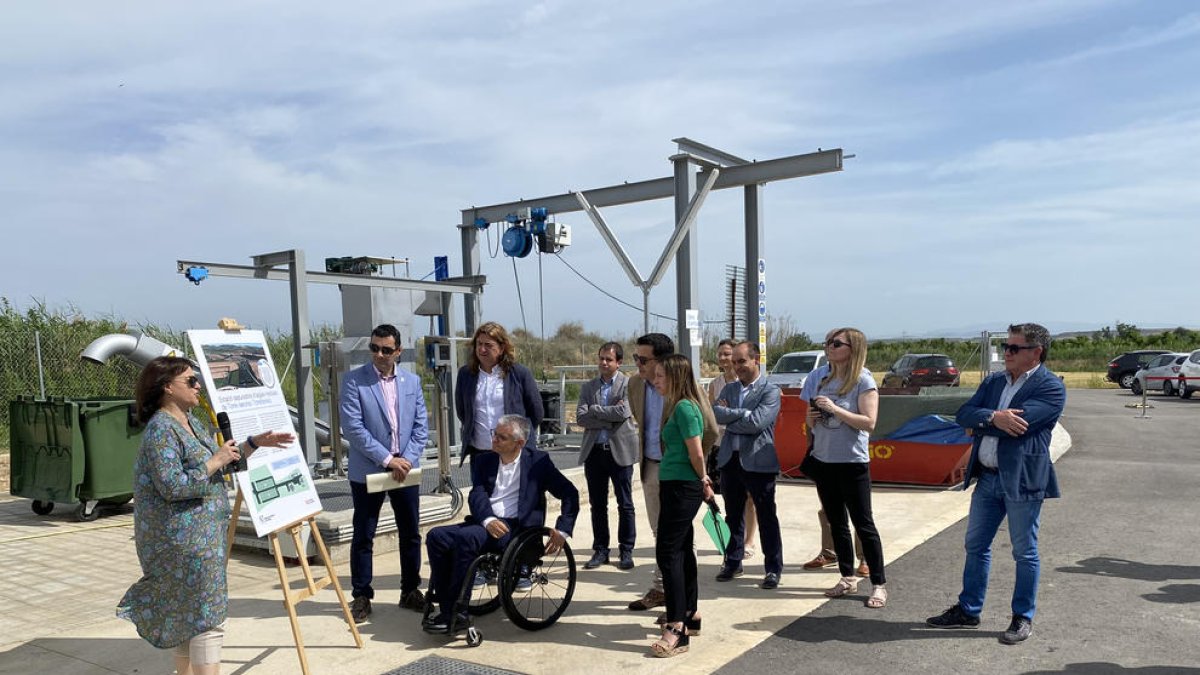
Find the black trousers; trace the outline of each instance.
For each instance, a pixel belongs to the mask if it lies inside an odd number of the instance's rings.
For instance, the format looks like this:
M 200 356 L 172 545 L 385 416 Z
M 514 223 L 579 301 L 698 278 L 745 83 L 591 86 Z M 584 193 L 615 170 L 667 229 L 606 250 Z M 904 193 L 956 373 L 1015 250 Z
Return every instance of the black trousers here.
M 439 603 L 440 618 L 449 618 L 465 583 L 474 583 L 465 578 L 468 569 L 473 560 L 482 553 L 503 551 L 519 528 L 518 519 L 506 517 L 505 521 L 510 531 L 499 539 L 493 538 L 481 524 L 474 521 L 436 527 L 427 534 L 426 543 L 430 568 L 430 585 Z
M 662 573 L 668 622 L 680 622 L 698 609 L 698 573 L 694 545 L 694 534 L 693 523 L 703 501 L 703 490 L 701 480 L 687 481 L 668 480 L 660 482 L 660 509 L 656 541 L 656 561 Z
M 421 538 L 419 530 L 419 486 L 412 486 L 375 493 L 367 492 L 366 484 L 349 480 L 353 507 L 352 523 L 353 529 L 350 557 L 352 596 L 373 598 L 373 545 L 381 509 L 385 499 L 390 501 L 396 524 L 401 566 L 401 593 L 406 594 L 421 587 Z
M 633 466 L 621 466 L 614 461 L 611 451 L 606 445 L 596 444 L 590 451 L 585 461 L 584 468 L 589 494 L 589 500 L 593 533 L 593 551 L 608 553 L 610 546 L 610 533 L 608 519 L 608 488 L 611 483 L 617 504 L 618 518 L 618 542 L 620 554 L 632 553 L 636 538 L 636 515 L 632 494 Z
M 725 553 L 725 565 L 739 568 L 744 555 L 745 529 L 744 513 L 747 494 L 753 500 L 756 510 L 763 556 L 765 573 L 774 573 L 782 576 L 783 562 L 782 540 L 775 499 L 776 473 L 746 471 L 741 465 L 739 452 L 734 452 L 731 459 L 721 468 L 722 492 L 726 506 L 725 519 L 730 531 L 730 541 Z
M 870 581 L 876 585 L 885 583 L 885 578 L 881 540 L 873 520 L 871 501 L 871 482 L 868 463 L 827 463 L 810 457 L 805 460 L 802 471 L 815 482 L 820 501 L 829 523 L 840 572 L 843 577 L 853 576 L 855 557 L 854 545 L 847 518 L 847 511 L 861 542 L 864 558 L 870 571 Z

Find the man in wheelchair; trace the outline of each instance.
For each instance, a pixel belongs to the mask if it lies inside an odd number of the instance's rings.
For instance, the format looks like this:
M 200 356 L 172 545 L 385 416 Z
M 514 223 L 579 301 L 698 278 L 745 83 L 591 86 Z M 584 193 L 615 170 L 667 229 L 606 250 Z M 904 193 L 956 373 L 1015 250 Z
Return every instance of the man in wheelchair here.
M 448 632 L 468 569 L 480 553 L 501 552 L 512 539 L 523 530 L 544 527 L 547 491 L 561 501 L 561 512 L 544 550 L 548 556 L 557 553 L 571 534 L 579 509 L 579 491 L 558 469 L 545 451 L 523 448 L 531 431 L 530 421 L 520 415 L 503 415 L 493 433 L 493 452 L 478 454 L 472 458 L 477 479 L 468 496 L 469 514 L 463 523 L 433 528 L 426 537 L 431 589 L 438 603 L 438 613 L 431 613 L 422 626 L 425 631 L 433 633 Z M 466 618 L 460 616 L 455 625 L 466 625 Z

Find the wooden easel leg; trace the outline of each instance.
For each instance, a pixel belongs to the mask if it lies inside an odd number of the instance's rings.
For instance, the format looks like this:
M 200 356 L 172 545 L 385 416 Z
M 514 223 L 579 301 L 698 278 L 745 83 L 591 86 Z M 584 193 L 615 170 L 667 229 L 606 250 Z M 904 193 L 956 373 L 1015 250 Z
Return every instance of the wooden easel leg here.
M 226 566 L 231 556 L 232 547 L 234 543 L 238 521 L 243 501 L 243 494 L 239 486 L 237 491 L 230 518 L 227 535 Z
M 277 533 L 270 533 L 269 539 L 279 575 L 284 596 L 284 605 L 289 617 L 290 623 L 303 674 L 308 675 L 309 671 L 306 655 L 291 592 L 283 559 Z M 313 583 L 310 576 L 309 584 Z
M 339 581 L 338 576 L 314 519 L 310 518 L 309 522 L 311 535 L 327 571 L 328 576 L 337 596 L 343 611 L 344 617 L 352 633 L 357 647 L 361 649 L 363 645 L 361 636 L 354 621 Z

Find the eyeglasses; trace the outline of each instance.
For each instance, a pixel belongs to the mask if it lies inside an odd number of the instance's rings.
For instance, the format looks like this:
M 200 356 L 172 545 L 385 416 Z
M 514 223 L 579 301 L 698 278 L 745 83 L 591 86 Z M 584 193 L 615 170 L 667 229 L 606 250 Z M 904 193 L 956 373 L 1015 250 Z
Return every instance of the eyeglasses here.
M 846 347 L 850 346 L 850 343 L 846 342 L 836 339 L 832 339 L 825 342 L 825 347 L 837 348 Z
M 188 388 L 194 388 L 199 385 L 199 379 L 196 375 L 192 375 L 187 377 L 184 381 Z
M 656 361 L 657 359 L 653 357 L 634 356 L 634 360 L 637 365 L 645 365 L 648 363 Z
M 1011 355 L 1017 355 L 1022 350 L 1027 350 L 1039 348 L 1039 345 L 1019 345 L 1007 343 L 1001 343 L 999 348 Z
M 369 350 L 373 353 L 381 353 L 385 356 L 391 355 L 398 350 L 394 348 L 390 347 L 385 347 L 378 345 L 372 342 L 369 346 Z
M 500 433 L 496 430 L 492 430 L 491 434 L 494 439 L 503 442 L 510 442 L 518 439 L 518 438 L 509 434 L 504 434 Z

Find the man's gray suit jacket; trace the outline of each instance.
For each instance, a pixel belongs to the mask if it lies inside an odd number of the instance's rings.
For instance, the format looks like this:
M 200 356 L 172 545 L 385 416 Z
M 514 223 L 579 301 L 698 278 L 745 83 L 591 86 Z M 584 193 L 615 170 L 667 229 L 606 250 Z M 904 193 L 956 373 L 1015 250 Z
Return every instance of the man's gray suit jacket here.
M 614 461 L 621 466 L 631 466 L 639 460 L 639 449 L 637 429 L 633 421 L 628 395 L 629 378 L 619 370 L 614 376 L 608 404 L 604 406 L 601 395 L 601 378 L 597 377 L 582 385 L 575 422 L 586 429 L 581 443 L 580 464 L 584 462 L 597 440 L 601 430 L 608 430 L 608 441 Z
M 780 409 L 781 391 L 778 386 L 767 382 L 765 375 L 752 384 L 740 406 L 738 402 L 742 388 L 740 380 L 725 385 L 718 397 L 718 401 L 725 401 L 727 405 L 714 404 L 713 411 L 717 421 L 725 426 L 725 433 L 720 445 L 718 455 L 718 467 L 724 467 L 730 460 L 734 451 L 738 451 L 742 468 L 751 472 L 776 473 L 780 470 L 774 439 L 774 429 Z

